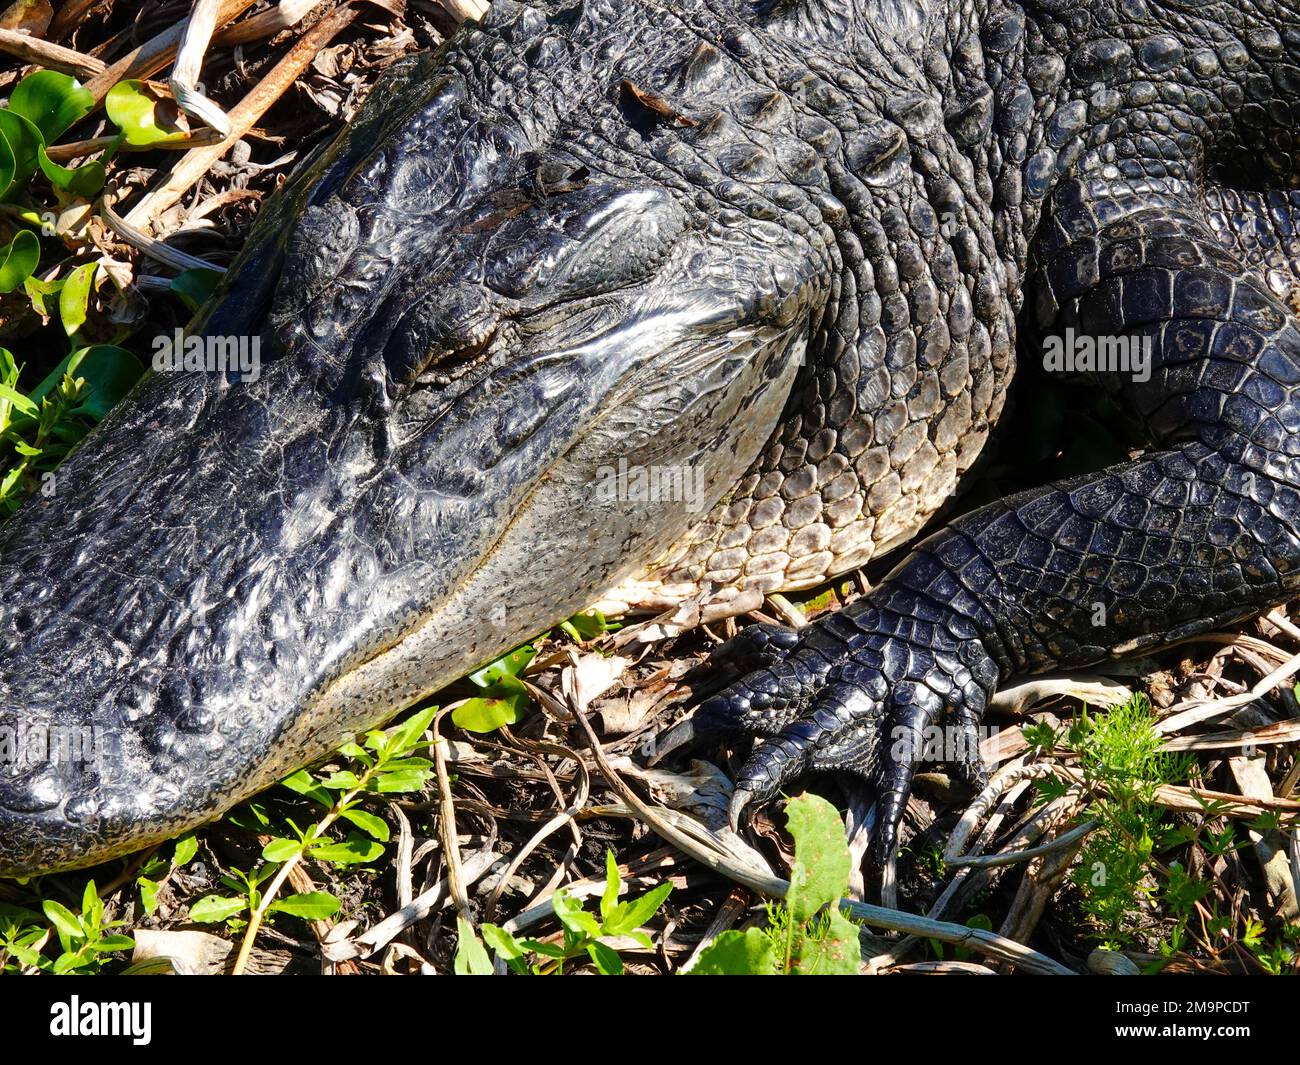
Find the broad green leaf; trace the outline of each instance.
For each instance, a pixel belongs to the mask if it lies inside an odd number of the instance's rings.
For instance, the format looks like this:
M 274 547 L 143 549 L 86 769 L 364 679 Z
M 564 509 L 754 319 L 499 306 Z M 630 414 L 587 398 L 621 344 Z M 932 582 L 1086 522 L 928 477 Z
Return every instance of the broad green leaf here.
M 380 842 L 388 842 L 391 834 L 388 824 L 381 818 L 366 811 L 355 809 L 342 810 L 341 816 Z
M 190 909 L 190 919 L 197 923 L 214 923 L 223 921 L 247 908 L 247 900 L 239 897 L 223 897 L 215 895 L 207 895 L 200 899 Z
M 521 718 L 526 699 L 520 699 L 518 693 L 508 692 L 501 688 L 487 690 L 500 693 L 502 697 L 491 697 L 471 698 L 453 710 L 451 715 L 453 723 L 466 731 L 480 734 L 492 732 L 504 725 L 517 723 Z
M 59 304 L 60 316 L 65 333 L 70 337 L 74 335 L 86 321 L 90 297 L 93 292 L 98 263 L 88 263 L 73 270 L 67 277 L 59 295 Z
M 71 939 L 84 938 L 85 932 L 80 920 L 59 902 L 52 900 L 43 900 L 42 907 L 44 914 L 61 934 Z
M 558 889 L 552 899 L 552 908 L 564 927 L 580 936 L 594 938 L 602 934 L 601 927 L 594 916 L 583 910 L 581 901 L 575 898 L 566 889 Z
M 268 842 L 264 847 L 262 853 L 263 859 L 269 862 L 281 863 L 291 859 L 301 852 L 302 846 L 301 841 L 285 838 L 276 838 Z
M 611 976 L 623 975 L 624 969 L 623 962 L 617 953 L 609 946 L 598 941 L 593 941 L 587 945 L 587 952 L 601 974 Z
M 22 185 L 36 171 L 38 164 L 38 149 L 43 142 L 40 130 L 28 119 L 10 110 L 0 108 L 0 132 L 8 145 L 12 171 L 10 175 L 11 184 L 6 191 L 11 194 L 17 186 Z
M 493 975 L 492 962 L 472 926 L 462 917 L 458 916 L 457 921 L 459 936 L 458 948 L 454 961 L 454 971 L 456 975 Z
M 271 903 L 267 911 L 284 913 L 309 920 L 322 920 L 333 916 L 338 913 L 341 907 L 339 900 L 328 892 L 312 892 L 287 896 Z
M 134 146 L 145 146 L 185 139 L 187 132 L 178 129 L 163 115 L 159 113 L 159 104 L 164 102 L 153 95 L 145 84 L 137 80 L 126 80 L 114 85 L 107 94 L 104 103 L 109 119 L 121 130 L 127 143 Z
M 662 884 L 636 899 L 613 907 L 611 916 L 605 921 L 602 931 L 607 935 L 616 935 L 629 934 L 640 928 L 655 914 L 672 890 L 672 884 Z
M 142 363 L 130 352 L 114 345 L 94 345 L 74 351 L 68 370 L 74 377 L 85 380 L 87 391 L 73 413 L 98 423 L 125 396 L 145 372 Z
M 16 159 L 12 148 L 2 129 L 0 129 L 0 200 L 4 199 L 11 190 L 16 172 Z
M 617 861 L 612 850 L 607 849 L 606 862 L 606 885 L 601 899 L 600 908 L 603 921 L 608 921 L 617 904 L 621 886 Z
M 376 841 L 356 836 L 342 842 L 321 844 L 311 848 L 310 856 L 318 860 L 346 865 L 364 863 L 380 857 L 384 852 L 384 847 Z
M 65 167 L 51 161 L 42 145 L 37 150 L 38 165 L 45 177 L 57 188 L 88 200 L 96 197 L 103 188 L 106 178 L 106 169 L 100 161 L 91 161 L 75 168 Z
M 22 79 L 10 94 L 9 109 L 29 119 L 40 131 L 46 144 L 51 143 L 94 107 L 94 96 L 71 76 L 51 70 L 41 70 Z
M 508 678 L 514 678 L 521 674 L 536 655 L 536 649 L 530 644 L 526 644 L 469 675 L 469 680 L 480 687 L 489 688 Z
M 688 971 L 687 975 L 777 975 L 778 961 L 774 944 L 768 934 L 760 928 L 752 927 L 742 932 L 734 929 L 723 932 L 708 946 L 702 951 L 695 965 Z
M 569 617 L 563 624 L 566 630 L 571 636 L 580 641 L 592 640 L 610 630 L 607 620 L 601 612 L 596 609 Z
M 170 290 L 180 298 L 191 311 L 196 311 L 211 295 L 221 277 L 221 273 L 205 268 L 191 268 L 184 271 L 171 281 Z
M 11 292 L 26 281 L 36 270 L 40 256 L 40 247 L 38 238 L 31 230 L 19 229 L 10 242 L 0 250 L 0 293 Z
M 806 793 L 790 800 L 786 805 L 789 830 L 795 841 L 795 856 L 787 904 L 796 923 L 803 924 L 825 906 L 836 901 L 848 892 L 851 858 L 840 816 L 829 802 L 817 795 Z
M 857 975 L 861 962 L 859 929 L 838 910 L 833 908 L 827 912 L 825 931 L 821 931 L 822 921 L 814 922 L 818 929 L 816 935 L 796 934 L 793 954 L 793 969 L 801 975 Z
M 339 771 L 322 778 L 320 782 L 321 786 L 329 790 L 337 790 L 348 791 L 356 789 L 360 783 L 355 774 L 349 771 Z

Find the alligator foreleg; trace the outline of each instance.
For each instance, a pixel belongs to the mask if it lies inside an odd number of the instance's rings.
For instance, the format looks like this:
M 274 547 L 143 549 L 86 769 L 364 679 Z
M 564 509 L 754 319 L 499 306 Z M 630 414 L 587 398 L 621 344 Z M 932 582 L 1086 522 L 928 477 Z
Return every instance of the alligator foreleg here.
M 1197 182 L 1184 177 L 1120 178 L 1112 171 L 1066 183 L 1057 190 L 1037 242 L 1041 324 L 1057 331 L 1143 343 L 1151 372 L 1095 375 L 1147 427 L 1155 447 L 1139 460 L 1016 496 L 970 513 L 920 544 L 881 584 L 849 608 L 801 631 L 791 650 L 702 703 L 694 721 L 696 732 L 733 731 L 769 736 L 739 773 L 733 816 L 807 770 L 845 770 L 864 777 L 879 797 L 879 826 L 872 854 L 878 865 L 891 856 L 928 727 L 938 724 L 967 739 L 960 769 L 979 777 L 974 730 L 995 687 L 1020 674 L 1078 668 L 1114 655 L 1163 644 L 1256 613 L 1295 594 L 1300 548 L 1300 329 L 1243 249 L 1217 237 Z M 1187 174 L 1187 169 L 1152 165 L 1149 174 Z

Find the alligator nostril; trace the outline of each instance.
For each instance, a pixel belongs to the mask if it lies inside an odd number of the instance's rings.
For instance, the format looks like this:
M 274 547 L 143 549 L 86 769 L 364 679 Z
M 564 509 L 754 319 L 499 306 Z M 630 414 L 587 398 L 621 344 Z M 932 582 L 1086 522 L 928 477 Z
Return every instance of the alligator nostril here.
M 17 610 L 13 618 L 13 624 L 15 629 L 20 633 L 26 633 L 34 627 L 35 623 L 35 619 L 31 612 L 25 608 Z

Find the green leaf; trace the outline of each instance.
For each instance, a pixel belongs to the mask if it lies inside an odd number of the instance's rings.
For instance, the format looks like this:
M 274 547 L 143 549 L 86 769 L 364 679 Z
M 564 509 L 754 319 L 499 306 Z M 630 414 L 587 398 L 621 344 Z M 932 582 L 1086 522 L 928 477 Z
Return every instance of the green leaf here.
M 0 248 L 0 293 L 11 292 L 26 281 L 36 270 L 40 256 L 40 247 L 38 238 L 31 230 L 19 229 L 11 241 L 4 248 Z
M 90 161 L 76 168 L 65 167 L 52 161 L 42 145 L 37 148 L 38 167 L 54 187 L 88 200 L 97 196 L 104 186 L 106 178 L 106 170 L 102 162 Z
M 357 788 L 360 782 L 354 773 L 347 771 L 337 771 L 321 779 L 320 783 L 322 787 L 331 790 L 351 791 Z
M 373 778 L 374 790 L 378 793 L 401 793 L 421 791 L 429 780 L 430 774 L 427 770 L 417 769 L 411 769 L 378 774 Z
M 303 769 L 282 780 L 281 785 L 298 794 L 309 798 L 328 809 L 333 807 L 333 797 L 319 785 L 308 771 Z
M 195 267 L 186 270 L 173 279 L 169 287 L 171 292 L 177 295 L 191 311 L 195 311 L 210 297 L 222 275 L 218 272 L 207 268 Z
M 380 857 L 384 852 L 384 847 L 380 843 L 354 835 L 344 842 L 329 843 L 313 846 L 310 851 L 310 856 L 318 860 L 344 865 L 365 863 Z
M 8 109 L 0 108 L 0 131 L 9 149 L 7 158 L 11 185 L 7 187 L 7 192 L 12 193 L 17 186 L 21 186 L 36 170 L 38 165 L 38 149 L 43 142 L 41 132 L 30 120 Z
M 594 915 L 588 913 L 583 910 L 581 901 L 575 898 L 566 889 L 558 889 L 552 897 L 552 908 L 564 927 L 579 936 L 595 938 L 602 934 L 602 930 Z
M 34 417 L 39 416 L 39 408 L 31 400 L 8 385 L 0 384 L 0 400 L 7 401 L 20 411 Z
M 137 880 L 140 890 L 142 906 L 146 913 L 151 916 L 157 911 L 157 898 L 160 887 L 159 883 L 141 875 Z
M 777 975 L 778 963 L 774 944 L 765 931 L 754 926 L 742 932 L 734 929 L 723 932 L 702 951 L 695 965 L 688 971 L 687 975 Z
M 454 961 L 454 971 L 456 975 L 493 975 L 492 963 L 482 943 L 476 935 L 472 926 L 462 917 L 458 916 L 457 921 L 459 936 L 458 948 Z
M 11 190 L 14 183 L 17 167 L 16 159 L 12 148 L 2 129 L 0 129 L 0 200 L 4 199 Z
M 857 975 L 861 962 L 859 929 L 837 909 L 830 909 L 824 922 L 815 922 L 818 926 L 815 934 L 796 934 L 793 953 L 793 969 L 801 975 Z
M 77 268 L 69 274 L 59 295 L 59 304 L 60 316 L 65 333 L 70 337 L 74 335 L 86 321 L 90 297 L 93 292 L 98 263 L 89 263 Z
M 388 735 L 383 750 L 388 757 L 404 755 L 421 742 L 424 734 L 429 728 L 439 708 L 435 706 L 429 706 L 413 714 L 399 725 L 397 729 Z
M 44 318 L 51 318 L 57 312 L 57 298 L 53 299 L 63 287 L 63 280 L 45 281 L 30 275 L 22 284 L 31 302 L 33 309 Z
M 262 853 L 263 859 L 269 862 L 281 863 L 290 860 L 300 853 L 302 849 L 302 843 L 297 840 L 285 838 L 274 838 L 264 846 Z
M 184 866 L 196 856 L 198 848 L 198 842 L 192 831 L 177 840 L 172 861 L 174 866 L 179 868 Z
M 9 99 L 9 109 L 29 119 L 40 131 L 46 144 L 51 143 L 94 107 L 94 99 L 91 93 L 72 77 L 56 71 L 41 70 L 22 79 L 13 90 Z
M 74 377 L 85 381 L 87 391 L 73 413 L 98 423 L 129 392 L 144 373 L 144 367 L 132 352 L 114 345 L 92 345 L 73 352 L 68 365 L 68 372 Z
M 104 909 L 103 901 L 99 898 L 94 880 L 90 879 L 84 886 L 82 900 L 82 911 L 83 925 L 91 929 L 98 929 L 102 924 Z
M 380 842 L 388 842 L 391 834 L 388 824 L 381 818 L 366 811 L 355 809 L 342 810 L 341 816 Z
M 795 856 L 787 904 L 796 923 L 803 924 L 825 906 L 835 902 L 848 892 L 851 858 L 840 816 L 831 804 L 819 796 L 808 793 L 790 800 L 786 806 L 789 830 L 795 841 Z
M 162 102 L 140 80 L 125 80 L 114 85 L 106 95 L 104 103 L 109 119 L 122 130 L 126 143 L 135 146 L 145 146 L 184 139 L 187 135 L 158 113 L 158 104 Z
M 527 950 L 542 956 L 555 959 L 564 959 L 566 955 L 564 950 L 561 946 L 530 939 L 520 941 L 520 946 Z
M 587 945 L 587 951 L 598 970 L 602 975 L 613 976 L 623 975 L 624 969 L 623 962 L 617 953 L 609 946 L 598 941 L 593 941 Z
M 521 944 L 513 935 L 501 927 L 491 924 L 483 924 L 481 928 L 482 936 L 487 943 L 504 961 L 517 961 L 522 959 L 525 953 Z
M 570 634 L 581 641 L 591 640 L 610 630 L 607 620 L 601 612 L 594 609 L 583 613 L 571 616 L 564 624 L 567 632 L 571 628 Z
M 42 905 L 43 912 L 59 933 L 72 939 L 85 938 L 85 931 L 80 920 L 59 902 L 52 900 L 43 900 Z
M 621 886 L 617 861 L 612 850 L 607 849 L 606 862 L 606 884 L 601 900 L 600 907 L 602 919 L 607 922 L 617 905 Z
M 454 709 L 451 716 L 454 724 L 466 731 L 481 734 L 493 732 L 503 725 L 514 724 L 521 719 L 523 710 L 527 703 L 526 695 L 521 699 L 518 693 L 508 691 L 501 686 L 486 690 L 497 695 L 470 699 Z
M 617 935 L 628 934 L 640 928 L 655 914 L 672 890 L 672 884 L 662 884 L 636 899 L 613 907 L 611 916 L 605 921 L 602 931 L 607 935 Z
M 530 644 L 526 644 L 469 675 L 469 680 L 480 687 L 489 688 L 508 678 L 514 678 L 521 674 L 536 655 L 536 649 Z
M 339 912 L 341 905 L 338 899 L 328 892 L 318 892 L 290 895 L 272 902 L 267 911 L 284 913 L 301 918 L 312 920 L 322 920 L 333 916 Z
M 112 935 L 99 940 L 89 946 L 97 953 L 111 952 L 132 949 L 135 945 L 134 939 L 124 935 Z
M 215 895 L 207 895 L 197 901 L 190 909 L 190 919 L 197 923 L 214 923 L 223 921 L 245 909 L 247 905 L 247 900 L 239 897 L 223 897 Z

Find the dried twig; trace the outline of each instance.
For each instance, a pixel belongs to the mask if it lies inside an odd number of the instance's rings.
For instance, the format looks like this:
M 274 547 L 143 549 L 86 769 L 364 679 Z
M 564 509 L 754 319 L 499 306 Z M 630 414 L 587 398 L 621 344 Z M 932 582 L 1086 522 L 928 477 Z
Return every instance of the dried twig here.
M 663 838 L 709 868 L 772 898 L 785 898 L 790 882 L 774 876 L 766 868 L 757 854 L 740 841 L 728 841 L 677 811 L 653 808 L 644 803 L 610 766 L 601 745 L 584 714 L 576 714 L 576 719 L 586 734 L 597 764 L 609 784 L 638 815 Z M 955 944 L 1014 964 L 1025 971 L 1053 975 L 1074 975 L 1068 968 L 1040 953 L 991 933 L 858 902 L 840 900 L 845 912 L 870 925 L 894 931 L 906 932 Z
M 199 77 L 203 60 L 215 29 L 221 0 L 193 0 L 191 11 L 186 21 L 169 84 L 172 94 L 181 110 L 202 122 L 225 137 L 231 133 L 231 121 L 220 106 L 206 96 L 199 86 Z
M 353 7 L 339 7 L 323 18 L 305 34 L 230 112 L 231 134 L 214 145 L 193 149 L 180 159 L 162 186 L 151 191 L 126 215 L 126 222 L 142 230 L 150 229 L 155 219 L 178 201 L 202 177 L 296 80 L 323 47 L 358 16 Z
M 0 52 L 7 53 L 25 61 L 81 79 L 92 78 L 106 71 L 106 65 L 103 61 L 75 50 L 18 32 L 0 28 Z

